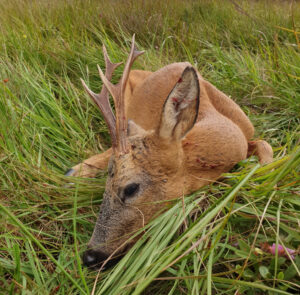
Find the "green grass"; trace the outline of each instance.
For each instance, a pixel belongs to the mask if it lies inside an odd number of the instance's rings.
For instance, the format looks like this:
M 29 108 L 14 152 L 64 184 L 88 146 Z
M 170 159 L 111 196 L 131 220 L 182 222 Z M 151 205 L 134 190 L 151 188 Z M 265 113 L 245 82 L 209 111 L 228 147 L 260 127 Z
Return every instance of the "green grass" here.
M 299 198 L 300 136 L 300 4 L 296 1 L 157 1 L 46 1 L 42 0 L 28 1 L 0 1 L 0 225 L 0 294 L 220 294 L 296 294 L 300 288 L 300 203 Z M 169 210 L 146 226 L 146 233 L 115 268 L 99 274 L 82 269 L 80 257 L 91 235 L 105 184 L 105 173 L 96 179 L 72 179 L 75 184 L 72 188 L 64 186 L 68 179 L 62 175 L 70 167 L 84 159 L 109 147 L 108 131 L 98 110 L 83 91 L 79 78 L 83 77 L 97 91 L 101 86 L 96 65 L 104 66 L 101 47 L 104 42 L 113 61 L 124 61 L 128 52 L 132 33 L 136 33 L 137 46 L 147 52 L 135 64 L 135 68 L 154 70 L 174 61 L 189 61 L 196 66 L 205 78 L 236 101 L 250 117 L 256 128 L 256 137 L 265 139 L 274 147 L 275 159 L 272 164 L 261 168 L 254 157 L 240 163 L 219 182 L 206 187 L 174 204 Z M 298 251 L 295 259 L 272 254 L 265 250 L 265 244 L 276 243 Z M 116 80 L 120 75 L 122 69 L 117 69 Z M 184 220 L 188 227 L 183 230 Z

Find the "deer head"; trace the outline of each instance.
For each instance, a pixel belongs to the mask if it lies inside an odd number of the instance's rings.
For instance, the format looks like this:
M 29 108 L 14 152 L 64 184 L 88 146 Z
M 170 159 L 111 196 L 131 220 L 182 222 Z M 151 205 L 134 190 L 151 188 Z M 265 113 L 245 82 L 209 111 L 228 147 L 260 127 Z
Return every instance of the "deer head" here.
M 181 142 L 186 133 L 192 128 L 197 119 L 199 104 L 199 83 L 196 71 L 191 67 L 186 67 L 181 76 L 166 99 L 162 109 L 160 121 L 156 130 L 146 131 L 128 118 L 126 118 L 124 96 L 126 84 L 131 66 L 136 58 L 143 53 L 135 49 L 133 35 L 131 50 L 122 76 L 118 84 L 114 85 L 110 82 L 113 71 L 120 64 L 114 64 L 109 60 L 105 47 L 103 47 L 106 66 L 105 76 L 98 66 L 100 76 L 103 82 L 103 87 L 100 94 L 96 94 L 89 89 L 82 80 L 84 88 L 99 107 L 109 128 L 112 142 L 113 153 L 108 166 L 108 176 L 98 219 L 95 226 L 92 237 L 88 245 L 88 249 L 83 256 L 83 261 L 86 266 L 98 268 L 108 258 L 114 257 L 123 252 L 134 243 L 136 239 L 126 243 L 130 236 L 145 225 L 158 213 L 167 206 L 167 202 L 161 203 L 183 194 L 185 167 L 185 160 Z M 109 93 L 113 96 L 116 112 L 116 119 L 113 113 L 109 101 Z M 114 263 L 117 259 L 112 259 L 106 266 Z

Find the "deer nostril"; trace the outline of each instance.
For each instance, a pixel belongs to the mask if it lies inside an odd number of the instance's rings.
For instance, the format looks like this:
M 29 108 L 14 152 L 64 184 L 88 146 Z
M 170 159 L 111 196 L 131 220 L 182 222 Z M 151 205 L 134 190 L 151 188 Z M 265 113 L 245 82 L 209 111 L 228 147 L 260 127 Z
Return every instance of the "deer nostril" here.
M 84 257 L 83 255 L 84 264 L 87 266 L 89 266 L 95 264 L 96 260 L 96 256 L 92 255 L 92 253 L 85 253 Z
M 100 268 L 102 263 L 108 258 L 108 255 L 100 251 L 98 251 L 91 249 L 89 249 L 83 253 L 83 258 L 82 256 L 83 263 L 86 267 L 91 268 Z
M 88 249 L 88 250 L 84 252 L 82 258 L 84 266 L 85 266 L 91 269 L 98 269 L 101 267 L 102 263 L 106 261 L 109 256 L 109 255 L 106 254 L 100 251 L 95 250 L 91 249 Z M 119 256 L 118 257 L 112 258 L 106 263 L 103 269 L 104 270 L 113 266 L 123 257 Z

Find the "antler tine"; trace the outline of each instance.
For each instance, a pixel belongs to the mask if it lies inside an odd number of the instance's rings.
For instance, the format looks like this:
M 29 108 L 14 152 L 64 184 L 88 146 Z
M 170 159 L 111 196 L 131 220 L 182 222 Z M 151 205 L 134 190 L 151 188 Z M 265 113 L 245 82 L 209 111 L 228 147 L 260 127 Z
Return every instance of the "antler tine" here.
M 135 46 L 135 33 L 132 38 L 131 48 L 130 53 L 126 62 L 122 78 L 118 84 L 121 82 L 122 87 L 122 91 L 124 91 L 126 86 L 126 82 L 127 82 L 131 66 L 136 59 L 138 57 L 144 53 L 144 51 L 138 51 Z
M 109 94 L 104 82 L 101 92 L 97 94 L 90 90 L 84 81 L 84 80 L 80 79 L 85 89 L 94 102 L 95 102 L 100 109 L 107 124 L 111 135 L 111 139 L 113 148 L 117 147 L 116 124 L 116 120 L 109 101 Z M 103 44 L 103 51 L 105 62 L 106 68 L 105 77 L 103 74 L 99 66 L 97 65 L 99 72 L 101 78 L 101 73 L 107 80 L 111 80 L 114 70 L 123 63 L 117 63 L 115 64 L 111 62 L 108 56 L 107 51 Z
M 118 63 L 112 63 L 109 58 L 105 45 L 103 43 L 103 47 L 102 48 L 105 61 L 106 70 L 105 72 L 105 76 L 109 81 L 112 77 L 112 75 L 115 69 L 122 64 L 122 62 Z M 98 70 L 99 70 L 99 66 L 97 65 L 98 66 Z
M 119 146 L 122 153 L 127 153 L 127 143 L 126 139 L 127 133 L 127 120 L 125 114 L 125 104 L 124 97 L 125 89 L 128 79 L 130 70 L 132 65 L 136 58 L 144 53 L 144 51 L 140 51 L 136 50 L 135 43 L 135 33 L 132 38 L 131 50 L 125 65 L 124 71 L 122 77 L 117 85 L 119 89 L 119 98 L 116 105 L 117 120 L 116 124 L 116 128 Z

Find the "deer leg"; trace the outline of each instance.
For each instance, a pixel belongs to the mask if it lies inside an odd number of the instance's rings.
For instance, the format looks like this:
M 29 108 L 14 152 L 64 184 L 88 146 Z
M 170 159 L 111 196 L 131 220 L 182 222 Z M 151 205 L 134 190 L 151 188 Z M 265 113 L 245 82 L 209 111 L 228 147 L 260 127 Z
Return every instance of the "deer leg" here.
M 258 157 L 260 164 L 262 164 L 262 165 L 271 163 L 273 160 L 273 152 L 272 148 L 266 141 L 262 140 L 257 140 L 259 141 L 249 141 L 248 144 L 248 151 L 247 155 L 248 157 L 252 155 L 254 155 Z
M 106 151 L 100 154 L 95 155 L 87 159 L 68 170 L 65 175 L 68 176 L 80 177 L 87 178 L 92 178 L 96 176 L 100 169 L 101 170 L 106 170 L 108 163 L 110 157 L 112 153 L 112 149 L 111 148 Z

